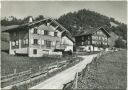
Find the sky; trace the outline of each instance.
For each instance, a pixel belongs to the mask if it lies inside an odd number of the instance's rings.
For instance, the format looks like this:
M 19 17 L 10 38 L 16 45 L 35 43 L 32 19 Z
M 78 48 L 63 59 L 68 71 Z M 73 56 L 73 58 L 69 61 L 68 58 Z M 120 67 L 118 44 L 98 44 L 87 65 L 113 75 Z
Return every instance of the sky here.
M 3 17 L 14 16 L 18 18 L 23 18 L 28 16 L 32 16 L 35 17 L 39 15 L 45 15 L 43 16 L 48 17 L 59 18 L 60 16 L 69 12 L 72 12 L 77 11 L 81 9 L 86 9 L 97 12 L 103 15 L 107 15 L 106 16 L 115 18 L 115 20 L 118 20 L 120 22 L 127 23 L 127 2 L 123 1 L 3 1 L 1 5 L 1 16 Z

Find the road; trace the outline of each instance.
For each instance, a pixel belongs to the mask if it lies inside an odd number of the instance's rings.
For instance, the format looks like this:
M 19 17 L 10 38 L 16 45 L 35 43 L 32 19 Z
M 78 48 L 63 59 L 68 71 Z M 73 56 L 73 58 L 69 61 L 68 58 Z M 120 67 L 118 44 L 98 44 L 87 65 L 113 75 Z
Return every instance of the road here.
M 54 76 L 39 84 L 29 89 L 62 89 L 64 84 L 68 83 L 69 82 L 74 79 L 76 72 L 81 72 L 83 68 L 84 69 L 85 68 L 87 64 L 91 62 L 94 56 L 95 58 L 96 55 L 95 53 L 95 55 L 81 56 L 85 59 L 74 66 L 69 68 Z

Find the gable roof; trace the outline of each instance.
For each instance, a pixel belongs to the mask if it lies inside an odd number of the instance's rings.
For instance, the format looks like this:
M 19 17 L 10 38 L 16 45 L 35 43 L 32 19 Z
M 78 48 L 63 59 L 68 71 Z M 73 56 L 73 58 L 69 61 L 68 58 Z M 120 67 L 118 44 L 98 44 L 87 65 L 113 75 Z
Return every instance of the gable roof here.
M 96 28 L 88 28 L 84 31 L 80 31 L 79 33 L 75 35 L 75 37 L 79 36 L 88 35 L 92 34 L 98 31 L 98 30 L 102 30 L 109 38 L 110 36 L 110 34 L 103 28 L 105 27 L 100 27 Z
M 48 22 L 46 21 L 50 20 L 54 23 L 60 28 L 61 28 L 62 32 L 66 31 L 67 32 L 70 34 L 68 30 L 66 29 L 56 21 L 54 19 L 50 18 L 45 18 L 45 19 L 31 22 L 25 24 L 19 25 L 3 26 L 1 26 L 2 32 L 9 32 L 15 29 L 16 30 L 17 29 L 18 31 L 19 28 L 30 27 L 34 27 L 36 25 L 40 25 L 44 22 Z M 47 26 L 43 27 L 48 29 L 51 28 Z
M 2 32 L 10 32 L 14 30 L 20 30 L 20 28 L 25 28 L 33 27 L 37 25 L 41 25 L 43 22 L 48 22 L 46 21 L 50 20 L 55 24 L 59 27 L 58 28 L 59 28 L 63 31 L 61 31 L 62 33 L 65 32 L 69 35 L 67 35 L 69 39 L 70 38 L 73 42 L 74 41 L 72 37 L 70 36 L 72 36 L 71 33 L 60 24 L 58 22 L 51 18 L 45 18 L 45 19 L 31 22 L 25 24 L 19 25 L 3 26 L 1 26 Z M 46 31 L 47 30 L 53 31 L 53 28 L 48 26 L 42 25 L 41 27 L 39 26 L 39 28 L 43 27 Z M 23 29 L 21 29 L 21 30 L 22 30 Z M 57 29 L 57 30 L 58 30 L 59 29 Z

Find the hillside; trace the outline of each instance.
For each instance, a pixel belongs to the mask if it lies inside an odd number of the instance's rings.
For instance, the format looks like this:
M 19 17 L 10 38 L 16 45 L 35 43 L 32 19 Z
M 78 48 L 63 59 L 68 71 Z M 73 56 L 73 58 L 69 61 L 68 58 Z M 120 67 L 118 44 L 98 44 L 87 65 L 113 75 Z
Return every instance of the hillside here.
M 9 34 L 7 33 L 1 33 L 1 48 L 2 46 L 1 50 L 7 50 L 5 51 L 9 50 Z
M 56 20 L 70 32 L 73 36 L 77 33 L 82 30 L 86 30 L 86 28 L 94 27 L 94 28 L 98 27 L 105 26 L 105 29 L 110 33 L 111 37 L 109 40 L 110 47 L 111 46 L 115 46 L 115 41 L 122 41 L 119 43 L 125 42 L 124 45 L 118 47 L 126 46 L 125 47 L 126 49 L 127 33 L 127 25 L 119 22 L 117 21 L 113 18 L 112 18 L 102 15 L 99 13 L 93 11 L 85 10 L 87 9 L 83 9 L 75 12 L 70 12 L 61 16 L 57 19 Z M 22 19 L 17 19 L 16 17 L 12 16 L 12 21 L 8 21 L 8 19 L 6 18 L 2 20 L 1 19 L 1 24 L 2 26 L 6 26 L 10 25 L 15 24 L 19 25 L 27 22 L 30 16 L 28 16 L 21 20 Z M 1 33 L 3 34 L 2 35 L 1 37 L 2 41 L 8 41 L 9 39 L 8 40 L 8 36 L 9 35 Z M 44 16 L 42 15 L 37 16 L 39 17 L 34 18 L 34 21 L 44 19 Z M 119 37 L 122 40 L 118 40 Z
M 75 35 L 78 32 L 82 30 L 86 30 L 86 28 L 92 27 L 96 28 L 97 27 L 106 26 L 105 29 L 110 33 L 113 33 L 113 31 L 115 36 L 116 34 L 116 36 L 114 39 L 113 35 L 114 34 L 110 35 L 112 36 L 112 41 L 109 42 L 113 42 L 113 39 L 115 43 L 115 40 L 117 40 L 118 37 L 121 37 L 123 41 L 124 39 L 126 42 L 127 38 L 127 25 L 119 22 L 117 21 L 113 18 L 112 18 L 102 15 L 99 13 L 93 11 L 85 10 L 87 9 L 83 9 L 81 10 L 80 10 L 76 12 L 70 12 L 59 17 L 57 21 L 61 24 L 73 34 L 71 35 Z
M 87 65 L 85 69 L 83 69 L 83 71 L 79 73 L 77 83 L 77 89 L 98 90 L 126 90 L 127 86 L 127 57 L 126 50 L 122 50 L 122 51 L 107 53 L 109 54 L 104 55 L 97 59 L 96 57 L 91 63 Z M 67 86 L 68 90 L 72 90 L 72 88 L 75 88 L 75 83 L 72 82 L 72 83 Z M 76 82 L 75 80 L 74 82 Z M 66 88 L 65 90 L 67 90 Z

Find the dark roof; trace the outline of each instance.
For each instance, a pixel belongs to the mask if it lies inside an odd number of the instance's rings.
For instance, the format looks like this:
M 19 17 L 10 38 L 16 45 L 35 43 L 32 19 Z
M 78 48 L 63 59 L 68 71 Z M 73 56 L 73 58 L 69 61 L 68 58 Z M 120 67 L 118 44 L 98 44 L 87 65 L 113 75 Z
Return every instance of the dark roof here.
M 110 34 L 103 28 L 105 27 L 100 27 L 96 28 L 88 28 L 85 30 L 83 30 L 76 34 L 75 37 L 79 36 L 88 35 L 92 34 L 99 30 L 102 30 L 109 38 L 110 36 Z

